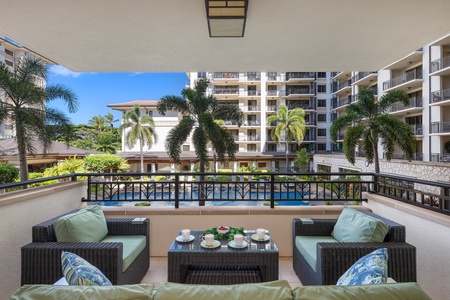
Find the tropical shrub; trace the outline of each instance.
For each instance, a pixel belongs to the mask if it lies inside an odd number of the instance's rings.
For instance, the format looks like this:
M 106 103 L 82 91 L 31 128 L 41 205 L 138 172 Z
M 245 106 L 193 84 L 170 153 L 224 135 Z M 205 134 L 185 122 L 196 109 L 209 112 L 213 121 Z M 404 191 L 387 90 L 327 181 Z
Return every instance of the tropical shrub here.
M 10 183 L 15 181 L 15 180 L 19 178 L 19 169 L 13 165 L 9 163 L 5 162 L 1 162 L 3 163 L 0 163 L 0 184 Z
M 125 172 L 129 170 L 130 166 L 128 162 L 124 159 L 116 155 L 112 154 L 92 154 L 84 158 L 84 162 L 83 166 L 89 171 L 94 172 Z

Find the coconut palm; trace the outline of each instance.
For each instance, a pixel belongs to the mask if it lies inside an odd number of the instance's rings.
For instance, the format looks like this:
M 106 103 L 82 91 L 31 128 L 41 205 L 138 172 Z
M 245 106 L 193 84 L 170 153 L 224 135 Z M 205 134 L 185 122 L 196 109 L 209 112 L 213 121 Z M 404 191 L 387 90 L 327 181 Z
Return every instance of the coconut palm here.
M 99 115 L 97 116 L 92 117 L 92 119 L 88 121 L 88 124 L 97 132 L 103 132 L 105 129 L 105 118 Z
M 411 161 L 414 153 L 415 145 L 415 138 L 413 129 L 405 122 L 391 115 L 387 111 L 392 104 L 400 102 L 406 106 L 409 104 L 409 98 L 406 92 L 401 90 L 390 91 L 382 96 L 376 101 L 373 90 L 369 88 L 364 88 L 359 91 L 359 101 L 349 105 L 346 110 L 346 114 L 336 119 L 332 124 L 330 128 L 330 134 L 333 141 L 336 142 L 340 130 L 348 127 L 344 138 L 343 145 L 344 154 L 349 162 L 354 164 L 356 147 L 361 146 L 368 164 L 375 163 L 375 172 L 380 174 L 378 146 L 380 140 L 384 152 L 388 161 L 392 159 L 396 144 L 404 153 L 406 158 Z
M 116 138 L 114 135 L 107 133 L 100 133 L 102 134 L 97 134 L 95 137 L 95 150 L 100 151 L 111 154 L 115 154 L 116 153 L 117 143 Z
M 231 160 L 234 158 L 238 148 L 230 131 L 225 128 L 223 120 L 236 121 L 238 126 L 241 126 L 243 122 L 243 113 L 238 107 L 233 105 L 219 104 L 215 97 L 205 94 L 209 83 L 208 79 L 200 79 L 195 82 L 194 89 L 188 88 L 183 89 L 181 93 L 183 97 L 170 95 L 162 97 L 158 104 L 157 109 L 160 114 L 164 115 L 168 111 L 176 111 L 182 114 L 183 118 L 169 133 L 165 142 L 165 147 L 169 155 L 176 163 L 180 163 L 180 156 L 183 144 L 189 137 L 192 132 L 192 141 L 195 152 L 199 160 L 200 173 L 205 173 L 205 166 L 208 162 L 208 143 L 211 143 L 214 152 L 220 162 L 225 162 L 225 154 Z M 205 205 L 206 193 L 204 185 L 200 183 L 199 204 L 201 206 Z M 201 174 L 200 178 L 203 183 L 204 176 Z
M 118 119 L 114 119 L 114 115 L 111 113 L 109 113 L 103 117 L 105 121 L 105 124 L 109 126 L 112 131 L 114 128 L 114 122 L 118 122 L 120 120 Z
M 231 132 L 225 127 L 223 122 L 216 122 L 219 120 L 225 120 L 236 121 L 238 126 L 241 126 L 243 122 L 243 114 L 239 107 L 232 105 L 219 104 L 215 97 L 206 95 L 206 90 L 209 83 L 208 79 L 200 79 L 195 82 L 194 89 L 188 88 L 183 89 L 181 93 L 183 97 L 170 95 L 162 97 L 157 106 L 158 112 L 163 115 L 168 111 L 176 111 L 182 114 L 183 118 L 169 133 L 165 142 L 165 146 L 171 158 L 177 163 L 179 163 L 180 154 L 184 143 L 192 132 L 192 139 L 197 157 L 199 158 L 200 172 L 205 172 L 205 166 L 208 162 L 208 152 L 207 147 L 209 142 L 211 143 L 213 150 L 216 154 L 219 161 L 224 163 L 226 154 L 229 159 L 234 159 L 235 154 L 238 150 Z
M 277 145 L 280 145 L 280 141 L 283 139 L 283 133 L 285 138 L 286 160 L 286 172 L 288 172 L 289 164 L 289 143 L 295 140 L 299 146 L 303 140 L 306 129 L 305 114 L 304 110 L 300 108 L 296 108 L 289 111 L 286 105 L 283 104 L 279 106 L 276 114 L 267 117 L 267 126 L 271 126 L 272 122 L 278 122 L 274 129 L 271 130 L 270 134 L 271 138 L 275 141 Z
M 35 137 L 42 144 L 45 154 L 51 143 L 51 135 L 47 125 L 61 125 L 61 128 L 68 128 L 70 123 L 69 119 L 61 110 L 47 106 L 52 100 L 61 99 L 64 101 L 71 113 L 76 111 L 78 106 L 77 98 L 73 91 L 61 85 L 45 85 L 40 82 L 46 78 L 46 65 L 40 60 L 35 58 L 23 57 L 17 64 L 12 72 L 8 66 L 0 62 L 0 89 L 3 89 L 5 96 L 5 101 L 0 102 L 0 123 L 10 120 L 13 124 L 15 131 L 19 154 L 20 174 L 21 181 L 28 181 L 27 152 L 32 154 L 34 150 L 31 142 Z
M 129 111 L 125 114 L 123 123 L 120 128 L 122 132 L 127 129 L 131 129 L 125 133 L 125 145 L 131 149 L 139 142 L 141 172 L 144 173 L 144 158 L 143 149 L 146 144 L 149 149 L 158 142 L 158 136 L 156 132 L 155 127 L 154 121 L 152 117 L 148 115 L 141 115 L 141 110 L 139 105 L 134 105 L 133 110 Z

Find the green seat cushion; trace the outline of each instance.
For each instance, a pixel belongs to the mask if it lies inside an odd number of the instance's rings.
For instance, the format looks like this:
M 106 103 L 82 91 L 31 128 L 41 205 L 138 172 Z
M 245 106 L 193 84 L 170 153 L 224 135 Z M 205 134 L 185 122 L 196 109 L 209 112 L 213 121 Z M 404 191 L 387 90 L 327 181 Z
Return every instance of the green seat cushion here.
M 285 280 L 279 280 L 270 282 L 230 285 L 199 285 L 172 283 L 166 282 L 160 284 L 157 291 L 154 296 L 154 300 L 205 300 L 209 299 L 218 300 L 245 300 L 256 299 L 285 300 L 292 299 L 292 292 L 289 283 Z
M 54 223 L 55 233 L 58 242 L 97 242 L 103 239 L 107 235 L 108 231 L 105 217 L 100 205 L 91 205 L 74 213 L 66 215 L 60 218 Z
M 308 286 L 298 287 L 293 289 L 293 296 L 295 300 L 326 300 L 335 299 L 358 300 L 370 300 L 374 299 L 393 300 L 432 300 L 422 289 L 417 283 L 395 283 L 393 284 L 361 285 L 359 286 L 334 286 L 330 285 L 326 286 Z
M 331 234 L 338 242 L 383 242 L 388 231 L 388 226 L 382 221 L 372 216 L 367 215 L 346 206 L 341 213 L 337 221 Z
M 100 242 L 119 242 L 123 243 L 123 271 L 126 271 L 131 264 L 133 263 L 136 258 L 143 250 L 146 246 L 146 237 L 141 235 L 129 235 L 125 236 L 107 236 Z
M 135 284 L 133 285 L 99 286 L 92 286 L 48 285 L 24 285 L 11 296 L 9 300 L 90 300 L 94 299 L 111 300 L 121 300 L 125 299 L 142 300 L 152 300 L 152 292 L 155 285 L 149 284 Z
M 317 251 L 317 243 L 322 242 L 337 242 L 333 237 L 329 236 L 296 236 L 295 241 L 295 245 L 301 254 L 305 259 L 314 271 L 316 271 Z

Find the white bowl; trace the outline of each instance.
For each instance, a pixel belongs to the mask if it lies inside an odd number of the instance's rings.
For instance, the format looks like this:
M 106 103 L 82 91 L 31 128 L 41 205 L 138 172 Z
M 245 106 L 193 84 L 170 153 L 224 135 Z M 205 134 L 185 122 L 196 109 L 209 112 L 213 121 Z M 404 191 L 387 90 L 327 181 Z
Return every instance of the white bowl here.
M 219 234 L 224 234 L 228 232 L 229 232 L 229 227 L 227 226 L 219 226 L 217 229 Z M 220 229 L 220 228 L 224 228 L 225 229 Z

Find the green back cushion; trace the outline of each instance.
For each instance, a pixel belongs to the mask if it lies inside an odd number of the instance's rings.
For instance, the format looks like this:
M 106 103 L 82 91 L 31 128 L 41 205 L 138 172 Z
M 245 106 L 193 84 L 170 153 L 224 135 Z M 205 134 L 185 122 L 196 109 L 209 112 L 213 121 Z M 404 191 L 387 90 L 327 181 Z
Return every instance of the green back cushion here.
M 382 221 L 374 217 L 362 213 L 352 208 L 345 207 L 339 217 L 331 234 L 338 242 L 383 242 L 388 231 L 388 226 Z
M 394 284 L 360 285 L 360 286 L 309 286 L 300 287 L 293 289 L 293 295 L 295 300 L 326 300 L 335 299 L 358 300 L 369 300 L 373 299 L 392 300 L 432 300 L 421 288 L 417 283 L 396 283 Z
M 152 300 L 152 291 L 154 286 L 151 284 L 136 284 L 132 285 L 102 286 L 78 286 L 60 285 L 56 286 L 52 285 L 24 285 L 11 296 L 10 300 L 22 300 L 26 299 L 41 300 L 91 300 L 95 299 L 110 300 L 121 300 L 125 299 L 142 300 Z
M 261 300 L 265 299 L 276 300 L 285 300 L 292 299 L 292 293 L 289 283 L 285 280 L 276 281 L 252 284 L 222 285 L 196 285 L 173 283 L 166 282 L 160 284 L 157 291 L 154 296 L 154 300 L 204 300 L 208 299 L 219 300 L 247 300 L 254 299 Z
M 146 246 L 146 236 L 138 235 L 128 235 L 126 236 L 107 236 L 100 241 L 105 242 L 119 242 L 123 243 L 123 272 L 127 270 L 128 268 L 134 261 L 137 257 L 143 250 Z
M 97 242 L 103 239 L 107 235 L 108 231 L 105 217 L 100 205 L 91 205 L 72 214 L 66 215 L 57 220 L 54 224 L 56 237 L 58 242 Z

